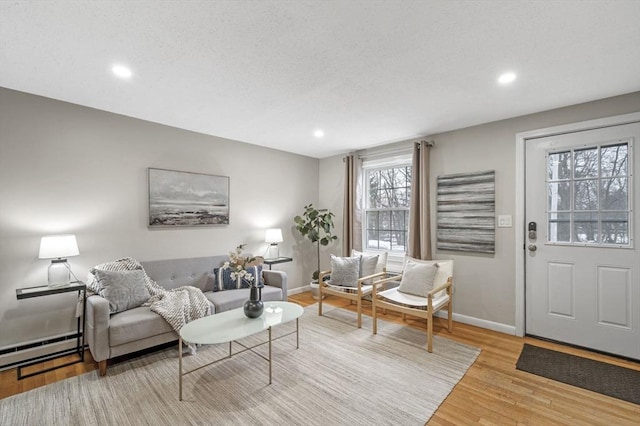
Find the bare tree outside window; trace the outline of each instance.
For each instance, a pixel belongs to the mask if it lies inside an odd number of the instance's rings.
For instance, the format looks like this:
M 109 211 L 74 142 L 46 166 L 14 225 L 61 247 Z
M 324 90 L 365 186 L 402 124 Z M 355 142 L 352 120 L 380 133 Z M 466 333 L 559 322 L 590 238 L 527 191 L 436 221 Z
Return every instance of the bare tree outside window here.
M 366 170 L 367 196 L 365 228 L 366 248 L 392 251 L 405 252 L 408 233 L 408 219 L 411 191 L 411 166 L 402 166 Z
M 548 221 L 548 242 L 564 242 L 584 244 L 629 245 L 629 168 L 628 164 L 629 150 L 629 141 L 607 145 L 603 145 L 552 153 L 547 155 L 547 199 Z

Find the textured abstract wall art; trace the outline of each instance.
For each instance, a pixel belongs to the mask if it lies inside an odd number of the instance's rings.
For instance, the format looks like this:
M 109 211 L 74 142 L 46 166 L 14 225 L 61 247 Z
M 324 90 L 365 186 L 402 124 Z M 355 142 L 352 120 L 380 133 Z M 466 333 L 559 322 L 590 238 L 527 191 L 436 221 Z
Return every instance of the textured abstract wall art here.
M 229 177 L 195 173 L 149 168 L 149 227 L 169 227 L 222 225 L 229 224 Z
M 489 253 L 495 253 L 495 170 L 442 176 L 437 177 L 437 238 L 436 249 L 443 250 Z

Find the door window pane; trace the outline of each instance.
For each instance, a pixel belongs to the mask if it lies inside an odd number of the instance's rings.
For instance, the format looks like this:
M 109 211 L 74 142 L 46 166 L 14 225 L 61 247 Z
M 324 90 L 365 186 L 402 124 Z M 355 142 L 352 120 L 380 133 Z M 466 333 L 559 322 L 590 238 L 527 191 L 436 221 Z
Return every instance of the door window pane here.
M 549 213 L 548 218 L 548 236 L 549 234 L 548 240 L 551 242 L 571 242 L 571 228 L 570 213 Z
M 627 210 L 628 206 L 627 177 L 623 178 L 602 179 L 601 184 L 601 204 L 600 208 L 603 210 Z
M 548 180 L 561 180 L 570 179 L 571 175 L 570 161 L 571 157 L 571 151 L 555 153 L 548 155 Z
M 574 230 L 573 241 L 584 243 L 594 243 L 598 241 L 598 212 L 590 212 L 588 213 L 577 213 L 574 215 L 573 230 Z
M 606 244 L 629 245 L 628 213 L 607 212 L 602 214 L 602 230 L 603 238 L 602 243 Z
M 548 211 L 569 211 L 571 206 L 571 191 L 570 182 L 557 182 L 553 183 L 548 183 Z
M 575 181 L 574 198 L 575 196 L 574 206 L 575 210 L 598 210 L 598 201 L 597 180 L 593 179 L 589 179 L 591 180 Z
M 579 178 L 598 177 L 598 148 L 592 148 L 588 149 L 575 150 L 574 154 L 574 178 L 579 179 Z

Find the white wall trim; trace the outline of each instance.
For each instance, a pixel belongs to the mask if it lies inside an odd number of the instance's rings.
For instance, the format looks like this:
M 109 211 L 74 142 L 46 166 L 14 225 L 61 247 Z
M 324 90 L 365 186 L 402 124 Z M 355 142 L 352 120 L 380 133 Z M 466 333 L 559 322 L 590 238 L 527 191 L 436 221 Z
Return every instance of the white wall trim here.
M 287 291 L 288 295 L 292 295 L 302 293 L 307 291 L 311 291 L 311 288 L 309 284 L 299 287 L 293 288 L 288 289 Z
M 514 221 L 515 231 L 515 250 L 516 254 L 515 277 L 515 309 L 515 335 L 524 337 L 526 324 L 525 293 L 525 234 L 526 230 L 525 203 L 525 170 L 526 166 L 525 149 L 526 140 L 545 137 L 618 125 L 622 125 L 640 121 L 640 112 L 625 114 L 563 125 L 529 131 L 516 134 L 516 157 L 515 162 L 516 166 L 515 193 L 515 217 Z
M 515 327 L 510 325 L 495 322 L 487 320 L 455 313 L 454 311 L 453 316 L 453 320 L 462 323 L 498 332 L 511 335 L 515 335 Z M 447 319 L 448 315 L 449 314 L 445 311 L 439 311 L 435 313 L 435 316 Z
M 515 335 L 515 327 L 510 325 L 495 322 L 483 319 L 467 316 L 453 312 L 453 317 L 454 321 L 494 331 L 511 335 Z M 296 294 L 311 290 L 309 285 L 298 287 L 290 290 L 287 294 Z M 438 311 L 434 315 L 446 319 L 448 316 L 446 311 Z

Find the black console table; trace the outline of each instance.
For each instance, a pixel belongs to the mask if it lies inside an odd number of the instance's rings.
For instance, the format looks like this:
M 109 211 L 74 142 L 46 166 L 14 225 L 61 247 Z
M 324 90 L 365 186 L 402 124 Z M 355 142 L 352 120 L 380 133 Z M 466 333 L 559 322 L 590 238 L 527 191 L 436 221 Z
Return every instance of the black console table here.
M 19 365 L 17 369 L 17 378 L 20 380 L 56 369 L 84 361 L 84 357 L 85 337 L 84 333 L 86 312 L 86 284 L 80 281 L 76 281 L 64 286 L 55 287 L 43 286 L 23 288 L 16 289 L 16 295 L 18 300 L 23 299 L 46 296 L 55 294 L 71 292 L 78 292 L 78 295 L 82 297 L 82 325 L 80 316 L 77 319 L 76 348 L 69 349 L 46 355 L 39 356 L 24 364 Z M 21 370 L 26 367 L 74 353 L 78 355 L 78 359 L 64 364 L 23 375 Z
M 272 268 L 272 265 L 281 263 L 292 262 L 293 259 L 289 257 L 277 257 L 275 258 L 265 258 L 264 260 L 264 264 L 269 265 L 269 270 L 273 269 Z

